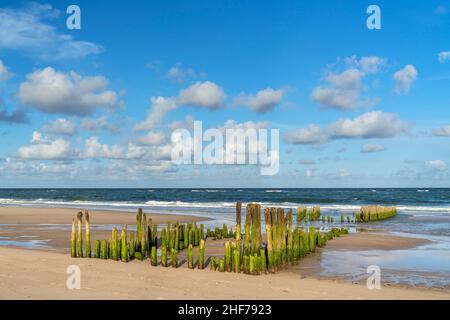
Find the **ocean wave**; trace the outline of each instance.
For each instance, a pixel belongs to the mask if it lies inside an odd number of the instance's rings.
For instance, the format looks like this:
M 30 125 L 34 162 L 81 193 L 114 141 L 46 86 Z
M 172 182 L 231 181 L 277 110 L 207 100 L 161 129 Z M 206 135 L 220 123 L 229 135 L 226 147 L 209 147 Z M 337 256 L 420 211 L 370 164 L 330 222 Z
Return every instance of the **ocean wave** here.
M 237 202 L 199 202 L 177 201 L 165 201 L 153 200 L 140 202 L 120 201 L 98 201 L 72 200 L 38 199 L 30 200 L 7 198 L 0 198 L 0 205 L 25 206 L 44 206 L 55 207 L 59 206 L 68 207 L 72 206 L 77 207 L 123 208 L 128 208 L 130 209 L 138 207 L 149 208 L 167 208 L 174 209 L 178 208 L 182 209 L 197 208 L 212 209 L 216 208 L 229 209 L 233 210 Z M 309 206 L 318 205 L 325 210 L 354 212 L 359 210 L 362 205 L 330 204 L 311 203 L 275 202 L 257 202 L 263 207 L 279 207 L 287 209 L 295 209 L 300 206 Z M 401 212 L 418 212 L 423 213 L 427 212 L 450 213 L 450 206 L 426 206 L 396 205 L 397 209 Z M 242 204 L 244 207 L 248 204 L 244 202 Z
M 280 189 L 276 189 L 274 190 L 265 190 L 266 193 L 280 193 L 284 191 Z

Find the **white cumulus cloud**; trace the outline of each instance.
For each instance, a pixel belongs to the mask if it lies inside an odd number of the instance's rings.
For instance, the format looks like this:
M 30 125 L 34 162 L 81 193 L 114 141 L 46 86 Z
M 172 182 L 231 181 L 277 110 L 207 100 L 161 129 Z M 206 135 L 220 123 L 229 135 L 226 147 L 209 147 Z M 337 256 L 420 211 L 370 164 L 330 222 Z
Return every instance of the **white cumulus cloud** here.
M 51 121 L 43 126 L 41 130 L 43 133 L 52 134 L 57 134 L 66 135 L 70 136 L 74 134 L 76 130 L 76 127 L 74 123 L 66 119 L 62 118 L 58 118 L 58 119 Z
M 143 131 L 155 129 L 161 125 L 164 118 L 166 114 L 172 110 L 174 110 L 177 106 L 175 99 L 160 96 L 156 97 L 151 97 L 151 104 L 152 106 L 149 112 L 145 121 L 136 124 L 133 128 L 137 131 Z
M 297 129 L 286 134 L 284 138 L 288 142 L 294 144 L 320 144 L 331 140 L 361 138 L 390 138 L 399 135 L 407 130 L 407 125 L 394 114 L 390 113 L 385 113 L 381 111 L 371 111 L 354 118 L 345 118 L 339 119 L 335 122 L 323 128 L 313 123 L 307 127 Z
M 398 94 L 407 94 L 409 91 L 413 83 L 417 80 L 418 76 L 418 72 L 414 66 L 409 64 L 410 65 L 407 65 L 403 68 L 394 73 L 394 78 L 395 86 L 394 91 Z
M 340 119 L 330 126 L 331 133 L 331 137 L 335 139 L 344 138 L 387 138 L 396 136 L 403 132 L 406 128 L 405 124 L 394 114 L 380 111 L 372 111 L 364 114 L 353 119 Z
M 318 144 L 326 142 L 329 138 L 327 134 L 322 130 L 320 126 L 312 124 L 305 128 L 300 128 L 291 132 L 287 133 L 285 136 L 285 140 L 290 143 L 295 144 Z
M 283 97 L 284 93 L 281 89 L 276 90 L 272 88 L 267 88 L 257 92 L 256 94 L 252 95 L 241 94 L 234 99 L 234 105 L 241 105 L 247 107 L 252 110 L 259 113 L 263 113 L 271 111 L 280 103 Z
M 32 136 L 31 143 L 30 145 L 20 147 L 18 150 L 18 154 L 19 158 L 30 160 L 61 160 L 68 159 L 74 156 L 76 152 L 72 148 L 70 142 L 62 138 L 58 138 L 53 140 L 43 136 L 40 132 L 35 131 Z
M 330 108 L 344 110 L 351 109 L 355 109 L 362 106 L 371 106 L 377 102 L 377 99 L 361 98 L 362 93 L 365 89 L 363 82 L 364 77 L 370 74 L 375 74 L 381 71 L 382 66 L 386 63 L 386 59 L 375 56 L 362 57 L 359 60 L 355 55 L 344 59 L 347 68 L 341 72 L 337 72 L 331 71 L 326 74 L 323 85 L 316 86 L 311 93 L 311 99 L 320 104 L 321 108 L 326 109 Z
M 62 114 L 82 116 L 90 115 L 98 109 L 116 109 L 120 107 L 122 103 L 119 99 L 117 93 L 107 89 L 108 80 L 101 76 L 83 77 L 74 72 L 66 73 L 59 72 L 50 67 L 36 71 L 27 75 L 27 80 L 20 85 L 19 92 L 19 97 L 22 103 L 32 106 L 45 113 L 52 114 Z
M 442 160 L 430 160 L 425 162 L 425 165 L 430 169 L 438 171 L 446 171 L 447 169 L 447 164 Z
M 186 105 L 214 110 L 223 107 L 225 104 L 226 95 L 220 86 L 210 81 L 206 81 L 204 82 L 198 82 L 181 91 L 178 98 L 178 103 L 181 105 Z

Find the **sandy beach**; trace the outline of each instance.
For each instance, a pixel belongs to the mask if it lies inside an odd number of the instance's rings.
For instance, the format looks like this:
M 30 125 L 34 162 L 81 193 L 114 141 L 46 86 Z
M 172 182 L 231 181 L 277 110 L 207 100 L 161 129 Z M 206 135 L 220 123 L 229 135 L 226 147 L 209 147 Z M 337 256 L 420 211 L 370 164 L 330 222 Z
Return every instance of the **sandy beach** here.
M 365 285 L 357 285 L 336 281 L 302 278 L 290 272 L 259 276 L 252 276 L 241 274 L 215 272 L 208 270 L 191 270 L 182 267 L 177 269 L 150 266 L 149 262 L 134 261 L 127 264 L 108 260 L 88 259 L 72 259 L 66 254 L 6 248 L 0 248 L 0 299 L 203 299 L 348 299 L 352 300 L 361 299 L 450 299 L 450 293 L 436 290 L 413 289 L 384 287 L 380 290 L 368 290 Z M 66 285 L 66 268 L 70 265 L 78 265 L 81 270 L 81 290 L 67 290 Z
M 181 264 L 178 269 L 158 267 L 151 267 L 149 261 L 133 261 L 129 263 L 115 262 L 110 260 L 70 258 L 69 251 L 69 224 L 77 209 L 41 208 L 14 208 L 2 207 L 0 211 L 0 237 L 31 237 L 35 239 L 46 240 L 46 245 L 32 249 L 0 246 L 0 299 L 450 299 L 449 290 L 382 286 L 382 290 L 369 290 L 364 283 L 354 284 L 340 280 L 318 279 L 311 276 L 311 270 L 320 267 L 319 263 L 322 250 L 356 250 L 371 249 L 390 250 L 411 248 L 428 243 L 427 240 L 394 236 L 386 234 L 364 232 L 342 236 L 331 241 L 326 246 L 302 261 L 298 266 L 290 267 L 276 274 L 253 276 L 241 274 L 215 272 L 208 270 L 190 270 L 186 267 L 185 250 L 179 254 Z M 122 212 L 91 211 L 94 239 L 110 236 L 110 231 L 94 228 L 116 224 L 135 224 L 135 217 L 134 213 Z M 66 285 L 66 268 L 72 264 L 81 267 L 81 290 L 67 290 Z M 178 221 L 186 222 L 201 221 L 200 217 L 151 214 L 153 221 L 161 224 Z M 206 257 L 213 255 L 220 257 L 223 253 L 223 241 L 206 239 Z

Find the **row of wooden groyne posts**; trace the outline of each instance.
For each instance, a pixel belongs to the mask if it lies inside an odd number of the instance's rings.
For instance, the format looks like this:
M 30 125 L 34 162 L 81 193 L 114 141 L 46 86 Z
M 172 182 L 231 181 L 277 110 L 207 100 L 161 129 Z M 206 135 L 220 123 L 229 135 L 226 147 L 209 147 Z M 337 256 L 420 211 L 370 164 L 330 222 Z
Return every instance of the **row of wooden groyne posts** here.
M 315 228 L 304 224 L 305 221 L 318 221 L 320 217 L 320 207 L 316 206 L 309 209 L 302 207 L 297 209 L 295 224 L 292 208 L 286 211 L 281 208 L 264 208 L 265 229 L 263 234 L 261 218 L 261 205 L 251 203 L 246 206 L 245 228 L 241 230 L 241 217 L 242 205 L 238 202 L 236 206 L 236 226 L 234 231 L 224 224 L 222 228 L 209 229 L 205 232 L 203 224 L 198 227 L 196 223 L 176 224 L 169 223 L 158 233 L 158 226 L 139 209 L 136 219 L 136 231 L 128 232 L 125 224 L 119 234 L 119 230 L 113 226 L 110 239 L 96 240 L 92 253 L 89 211 L 85 211 L 85 231 L 83 244 L 83 213 L 79 212 L 72 222 L 71 245 L 71 257 L 92 257 L 127 262 L 131 260 L 144 260 L 149 258 L 152 266 L 160 265 L 166 267 L 170 265 L 175 268 L 179 267 L 178 252 L 187 249 L 187 265 L 191 270 L 196 266 L 200 269 L 204 269 L 206 265 L 205 254 L 205 243 L 207 238 L 218 239 L 225 239 L 223 257 L 219 259 L 215 256 L 211 256 L 209 264 L 211 270 L 251 274 L 256 275 L 269 272 L 273 273 L 291 264 L 295 264 L 310 253 L 315 252 L 316 248 L 325 246 L 328 241 L 349 231 L 345 228 L 332 228 L 327 232 L 321 232 Z M 395 208 L 387 208 L 376 206 L 362 208 L 355 216 L 355 222 L 367 222 L 390 217 L 396 214 Z M 194 260 L 193 247 L 198 247 L 198 257 Z M 341 215 L 341 222 L 345 221 Z

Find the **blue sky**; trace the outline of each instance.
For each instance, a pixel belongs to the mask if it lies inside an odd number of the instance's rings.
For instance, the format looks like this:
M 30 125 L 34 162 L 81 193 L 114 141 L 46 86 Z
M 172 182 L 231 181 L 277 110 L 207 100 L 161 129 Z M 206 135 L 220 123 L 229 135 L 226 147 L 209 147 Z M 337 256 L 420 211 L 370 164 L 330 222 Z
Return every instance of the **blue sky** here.
M 447 91 L 450 80 L 450 1 L 355 1 L 138 1 L 134 3 L 117 1 L 58 1 L 32 2 L 2 1 L 0 10 L 0 187 L 430 187 L 449 186 L 450 96 Z M 273 176 L 261 176 L 256 166 L 176 166 L 170 161 L 171 133 L 175 127 L 190 127 L 193 120 L 202 120 L 204 128 L 247 127 L 280 129 L 280 172 Z M 366 9 L 371 3 L 381 7 L 382 30 L 368 30 Z M 66 9 L 71 3 L 81 7 L 81 30 L 68 30 Z

